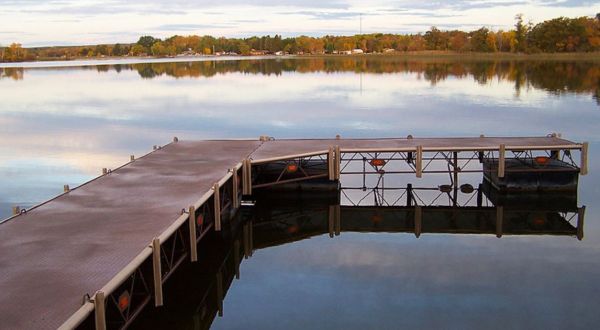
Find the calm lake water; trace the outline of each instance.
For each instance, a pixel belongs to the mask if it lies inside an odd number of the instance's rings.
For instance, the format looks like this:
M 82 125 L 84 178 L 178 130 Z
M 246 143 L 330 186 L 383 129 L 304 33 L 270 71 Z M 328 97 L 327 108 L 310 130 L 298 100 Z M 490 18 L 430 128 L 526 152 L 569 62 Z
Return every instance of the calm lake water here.
M 438 234 L 424 232 L 419 238 L 401 228 L 343 228 L 340 235 L 329 238 L 326 202 L 302 199 L 291 205 L 258 199 L 256 211 L 246 211 L 225 240 L 213 237 L 203 245 L 220 253 L 207 255 L 199 265 L 186 265 L 167 289 L 167 306 L 158 310 L 147 309 L 134 327 L 243 329 L 370 328 L 594 328 L 600 321 L 598 298 L 600 294 L 600 213 L 596 197 L 600 191 L 600 167 L 597 162 L 600 146 L 600 62 L 527 61 L 487 62 L 440 60 L 409 60 L 391 57 L 354 57 L 317 59 L 263 59 L 24 68 L 0 68 L 0 219 L 10 215 L 12 205 L 28 207 L 61 193 L 65 183 L 74 187 L 100 174 L 101 168 L 114 168 L 126 162 L 131 154 L 140 156 L 173 139 L 256 138 L 262 134 L 281 138 L 306 137 L 393 137 L 480 136 L 540 136 L 559 131 L 567 139 L 590 142 L 590 175 L 581 177 L 578 196 L 554 196 L 555 200 L 565 200 L 565 210 L 585 205 L 585 237 L 581 242 L 573 235 L 553 236 L 539 228 L 527 236 L 506 235 L 499 239 L 493 234 L 461 234 L 457 225 Z M 446 177 L 404 181 L 433 187 L 446 182 Z M 224 287 L 223 317 L 218 317 L 217 281 Z M 244 260 L 245 244 L 250 230 L 255 250 Z M 549 212 L 524 202 L 525 214 Z M 342 224 L 354 216 L 351 210 L 342 212 Z M 466 179 L 476 187 L 482 176 L 470 176 Z M 233 279 L 239 263 L 240 280 Z M 549 202 L 561 211 L 561 203 Z

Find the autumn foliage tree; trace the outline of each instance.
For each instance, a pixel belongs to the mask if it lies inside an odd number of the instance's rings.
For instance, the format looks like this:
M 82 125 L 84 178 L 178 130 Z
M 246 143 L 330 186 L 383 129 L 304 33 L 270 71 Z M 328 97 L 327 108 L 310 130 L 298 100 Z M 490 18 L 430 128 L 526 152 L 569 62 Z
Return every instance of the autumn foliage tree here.
M 33 58 L 29 54 L 28 50 L 23 48 L 21 44 L 17 43 L 13 43 L 8 47 L 4 48 L 0 53 L 1 57 L 0 57 L 3 62 L 16 62 L 30 60 Z
M 574 52 L 589 51 L 597 49 L 600 43 L 600 26 L 598 20 L 584 17 L 576 18 L 572 19 L 564 17 L 558 18 L 543 22 L 536 25 L 532 28 L 528 35 L 528 42 L 536 51 L 549 52 Z

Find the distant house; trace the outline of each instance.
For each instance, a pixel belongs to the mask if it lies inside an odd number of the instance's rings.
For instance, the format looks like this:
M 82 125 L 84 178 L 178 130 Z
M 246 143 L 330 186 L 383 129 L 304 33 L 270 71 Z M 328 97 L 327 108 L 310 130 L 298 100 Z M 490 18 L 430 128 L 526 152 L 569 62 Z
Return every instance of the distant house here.
M 391 53 L 395 51 L 395 49 L 390 48 L 386 48 L 382 51 L 385 53 Z
M 267 55 L 269 52 L 266 50 L 257 50 L 253 49 L 250 51 L 250 55 L 255 56 Z
M 284 55 L 284 52 L 282 51 L 278 51 L 274 53 L 275 55 L 280 56 Z
M 182 52 L 182 53 L 178 55 L 181 56 L 195 56 L 198 54 L 191 49 L 187 49 L 189 50 Z
M 365 52 L 361 49 L 357 48 L 355 49 L 354 49 L 350 52 L 353 54 L 362 54 Z
M 350 50 L 347 50 L 343 51 L 338 52 L 341 54 L 348 55 L 352 54 L 352 51 Z

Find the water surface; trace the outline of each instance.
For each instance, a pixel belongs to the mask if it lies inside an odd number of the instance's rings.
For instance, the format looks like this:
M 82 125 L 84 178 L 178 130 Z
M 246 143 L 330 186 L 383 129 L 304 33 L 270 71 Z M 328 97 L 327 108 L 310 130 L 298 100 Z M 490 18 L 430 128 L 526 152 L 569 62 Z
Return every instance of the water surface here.
M 495 237 L 491 234 L 423 234 L 418 240 L 412 233 L 344 233 L 332 239 L 325 233 L 257 250 L 240 264 L 241 280 L 232 282 L 224 301 L 224 318 L 215 317 L 215 309 L 197 310 L 192 308 L 177 317 L 185 320 L 176 327 L 191 328 L 198 324 L 220 328 L 366 328 L 430 327 L 471 328 L 487 327 L 548 328 L 590 328 L 600 321 L 596 308 L 600 287 L 596 282 L 600 274 L 600 229 L 596 199 L 600 185 L 599 167 L 596 162 L 600 137 L 600 66 L 597 62 L 541 61 L 486 62 L 441 60 L 409 60 L 392 57 L 356 57 L 352 58 L 278 59 L 126 64 L 44 68 L 0 68 L 0 219 L 9 216 L 11 205 L 31 206 L 61 193 L 64 183 L 73 187 L 100 174 L 101 168 L 114 168 L 126 162 L 131 154 L 139 156 L 172 139 L 255 138 L 263 134 L 280 138 L 307 137 L 401 137 L 411 134 L 418 137 L 455 136 L 532 136 L 558 132 L 568 139 L 590 142 L 590 175 L 581 178 L 577 206 L 586 205 L 585 237 L 536 235 Z M 168 321 L 169 309 L 163 314 L 150 310 L 140 324 L 162 315 Z M 214 274 L 202 269 L 207 278 L 214 278 Z M 469 178 L 475 186 L 481 177 Z M 199 322 L 210 315 L 210 323 Z

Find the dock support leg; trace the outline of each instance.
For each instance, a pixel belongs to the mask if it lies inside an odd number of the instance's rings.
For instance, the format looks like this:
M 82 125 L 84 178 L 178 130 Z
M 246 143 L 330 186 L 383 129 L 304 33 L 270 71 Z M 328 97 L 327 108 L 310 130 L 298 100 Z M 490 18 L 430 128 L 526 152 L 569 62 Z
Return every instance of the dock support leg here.
M 414 223 L 415 234 L 416 238 L 419 238 L 421 234 L 422 230 L 422 210 L 421 206 L 415 206 Z
M 330 205 L 329 207 L 328 222 L 328 227 L 329 237 L 331 238 L 335 237 L 334 236 L 335 210 L 334 211 L 335 206 L 334 205 Z
M 458 203 L 457 204 L 458 192 L 458 163 L 458 152 L 454 152 L 453 155 L 453 206 L 456 207 Z
M 196 221 L 195 212 L 196 210 L 194 206 L 190 206 L 189 209 L 189 216 L 188 220 L 189 224 L 190 244 L 190 252 L 191 262 L 196 262 L 197 260 L 197 238 Z
M 496 209 L 496 236 L 499 238 L 501 238 L 503 234 L 503 219 L 504 215 L 503 214 L 503 208 L 502 206 L 498 206 Z
M 236 168 L 232 168 L 230 171 L 232 172 L 232 199 L 233 209 L 236 210 L 239 206 L 238 185 L 239 187 L 238 178 L 238 172 Z
M 106 330 L 106 325 L 105 302 L 105 295 L 103 291 L 97 291 L 95 295 L 94 301 L 95 309 L 95 330 Z
M 334 155 L 334 149 L 333 147 L 329 147 L 327 160 L 328 162 L 328 172 L 329 180 L 331 181 L 335 181 L 335 169 L 334 160 L 335 162 Z
M 505 145 L 503 144 L 502 143 L 499 147 L 498 169 L 498 177 L 500 178 L 504 178 L 505 174 Z
M 243 170 L 242 168 L 243 176 L 242 180 L 243 186 L 243 195 L 251 195 L 252 193 L 252 181 L 251 176 L 252 178 L 251 169 L 251 160 L 246 158 L 243 162 Z
M 334 167 L 335 171 L 334 176 L 335 180 L 339 180 L 341 175 L 341 151 L 340 146 L 335 146 L 335 151 L 334 149 L 335 155 Z
M 589 143 L 585 141 L 582 145 L 581 154 L 580 175 L 587 175 L 588 173 L 588 153 Z
M 222 274 L 220 270 L 216 275 L 216 282 L 217 299 L 218 313 L 219 317 L 223 317 L 223 283 Z
M 214 214 L 215 230 L 217 231 L 221 231 L 221 214 L 220 193 L 220 187 L 218 183 L 217 183 L 213 186 L 214 194 Z
M 340 205 L 335 205 L 333 206 L 334 224 L 335 232 L 335 236 L 339 236 L 341 233 L 341 217 L 340 213 L 341 213 Z
M 161 244 L 159 238 L 154 238 L 152 243 L 153 253 L 153 272 L 154 284 L 155 302 L 155 306 L 158 307 L 163 305 L 162 284 L 161 256 Z
M 243 240 L 244 252 L 244 256 L 246 259 L 250 257 L 250 253 L 249 232 L 249 223 L 245 223 L 243 227 Z
M 416 160 L 415 164 L 416 170 L 416 176 L 417 178 L 421 178 L 422 176 L 422 165 L 423 151 L 423 147 L 421 146 L 417 146 L 416 153 Z
M 584 226 L 585 206 L 582 207 L 578 209 L 577 228 L 577 236 L 578 240 L 582 240 L 584 236 Z
M 406 205 L 407 207 L 411 207 L 413 202 L 413 188 L 411 183 L 407 184 L 406 193 L 407 191 L 407 196 Z
M 253 238 L 253 223 L 251 219 L 249 222 L 249 248 L 250 256 L 253 256 L 254 245 Z
M 234 242 L 234 251 L 235 271 L 235 275 L 236 279 L 240 280 L 240 265 L 241 261 L 240 256 L 240 243 L 239 239 Z

